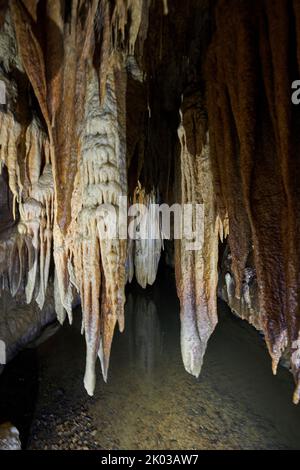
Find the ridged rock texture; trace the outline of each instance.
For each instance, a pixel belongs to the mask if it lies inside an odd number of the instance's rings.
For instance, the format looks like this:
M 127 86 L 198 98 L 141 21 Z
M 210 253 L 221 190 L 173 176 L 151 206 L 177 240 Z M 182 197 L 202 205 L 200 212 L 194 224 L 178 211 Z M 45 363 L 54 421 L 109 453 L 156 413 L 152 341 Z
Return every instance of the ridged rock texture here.
M 230 231 L 229 240 L 235 284 L 235 297 L 240 298 L 243 278 L 249 255 L 253 243 L 254 263 L 257 277 L 260 321 L 272 359 L 274 374 L 284 349 L 288 347 L 290 351 L 291 365 L 297 385 L 294 397 L 295 404 L 300 400 L 299 325 L 299 260 L 300 249 L 299 238 L 299 197 L 300 145 L 299 138 L 300 110 L 291 104 L 291 84 L 299 75 L 300 66 L 299 57 L 300 42 L 299 31 L 299 2 L 265 0 L 249 2 L 219 1 L 215 13 L 216 29 L 209 52 L 206 74 L 207 78 L 213 76 L 213 80 L 207 80 L 209 119 L 212 161 L 214 170 L 217 201 L 219 211 L 228 210 Z
M 300 108 L 291 103 L 291 85 L 300 76 L 300 4 L 299 0 L 111 0 L 13 0 L 0 2 L 0 90 L 5 88 L 5 100 L 0 103 L 0 213 L 0 287 L 14 298 L 42 311 L 51 303 L 61 324 L 67 317 L 72 323 L 72 305 L 80 297 L 83 317 L 81 328 L 86 340 L 85 388 L 90 395 L 94 393 L 96 360 L 100 359 L 103 377 L 107 379 L 110 352 L 115 326 L 124 329 L 125 284 L 135 278 L 143 288 L 154 283 L 166 245 L 168 263 L 175 266 L 177 291 L 181 307 L 181 347 L 184 366 L 192 375 L 199 376 L 208 341 L 217 323 L 217 290 L 223 296 L 233 310 L 263 332 L 272 359 L 274 374 L 283 352 L 289 359 L 296 383 L 294 403 L 300 400 L 300 247 L 299 234 L 300 212 L 299 184 L 300 178 Z M 127 223 L 138 232 L 142 227 L 150 238 L 127 239 L 123 219 L 119 218 L 125 198 L 127 204 L 197 204 L 201 205 L 202 245 L 195 251 L 189 250 L 187 236 L 175 241 L 175 260 L 171 259 L 158 213 L 151 209 L 146 220 L 138 223 L 129 213 Z M 103 205 L 112 204 L 117 218 L 104 216 Z M 104 236 L 114 225 L 118 233 L 110 239 Z

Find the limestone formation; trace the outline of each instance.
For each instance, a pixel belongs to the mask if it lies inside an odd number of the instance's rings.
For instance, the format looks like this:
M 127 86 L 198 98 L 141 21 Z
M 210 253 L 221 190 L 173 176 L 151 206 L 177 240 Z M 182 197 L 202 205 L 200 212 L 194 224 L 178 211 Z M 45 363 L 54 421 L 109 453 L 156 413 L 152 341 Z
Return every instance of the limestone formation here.
M 219 292 L 233 310 L 263 332 L 272 360 L 274 374 L 283 352 L 289 359 L 296 383 L 295 404 L 300 398 L 300 317 L 299 313 L 300 271 L 299 139 L 300 107 L 291 103 L 292 83 L 300 77 L 300 0 L 216 0 L 92 0 L 52 1 L 13 0 L 0 3 L 0 271 L 1 301 L 5 302 L 7 291 L 18 305 L 23 301 L 31 312 L 55 309 L 59 322 L 72 321 L 72 307 L 79 298 L 82 308 L 82 329 L 86 342 L 86 367 L 84 383 L 89 395 L 94 393 L 96 363 L 99 356 L 103 377 L 107 381 L 110 352 L 115 328 L 124 329 L 125 284 L 135 278 L 144 289 L 155 282 L 166 239 L 157 205 L 193 204 L 191 228 L 196 224 L 196 203 L 200 206 L 201 243 L 196 250 L 190 249 L 190 241 L 184 230 L 178 240 L 173 222 L 167 253 L 175 244 L 175 259 L 167 262 L 175 266 L 177 290 L 181 308 L 181 347 L 184 366 L 192 375 L 199 376 L 208 341 L 217 323 L 217 284 L 220 277 Z M 127 209 L 134 204 L 144 204 L 149 217 L 140 220 Z M 21 325 L 13 340 L 18 346 L 23 331 Z M 134 239 L 127 234 L 130 226 L 135 233 L 147 233 Z

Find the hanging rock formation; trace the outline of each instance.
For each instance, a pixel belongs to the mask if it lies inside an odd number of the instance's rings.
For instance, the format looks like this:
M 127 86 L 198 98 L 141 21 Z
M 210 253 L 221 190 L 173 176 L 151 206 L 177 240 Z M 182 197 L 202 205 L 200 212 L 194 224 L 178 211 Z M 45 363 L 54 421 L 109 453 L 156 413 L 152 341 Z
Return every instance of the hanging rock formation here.
M 130 238 L 128 245 L 127 265 L 128 277 L 129 282 L 132 281 L 134 274 L 139 285 L 145 289 L 148 285 L 153 285 L 156 279 L 161 253 L 163 246 L 163 235 L 161 230 L 160 221 L 158 198 L 154 191 L 148 193 L 138 185 L 134 193 L 133 204 L 145 208 L 145 212 L 140 214 L 139 218 L 133 217 L 129 223 L 132 224 L 132 229 L 136 238 Z
M 207 343 L 218 321 L 217 314 L 216 293 L 218 278 L 218 258 L 219 220 L 215 210 L 209 149 L 209 139 L 206 129 L 207 122 L 201 111 L 201 103 L 197 103 L 197 97 L 190 97 L 182 106 L 182 121 L 179 127 L 178 132 L 181 147 L 180 164 L 180 171 L 181 179 L 180 184 L 181 204 L 199 204 L 202 208 L 199 227 L 203 232 L 200 247 L 193 251 L 187 246 L 189 242 L 185 236 L 176 243 L 177 249 L 175 254 L 176 264 L 176 277 L 178 293 L 181 305 L 181 347 L 183 359 L 186 370 L 195 376 L 199 376 Z M 193 125 L 199 129 L 199 133 L 196 137 L 193 132 Z M 196 215 L 194 209 L 192 223 L 195 224 Z
M 216 30 L 210 47 L 207 68 L 207 76 L 214 75 L 214 80 L 207 81 L 212 160 L 215 173 L 215 184 L 218 189 L 218 205 L 220 212 L 224 207 L 228 210 L 230 231 L 229 244 L 232 258 L 236 298 L 241 296 L 241 285 L 252 242 L 254 249 L 254 262 L 258 285 L 259 313 L 260 321 L 273 362 L 273 370 L 275 374 L 282 353 L 288 347 L 290 351 L 291 364 L 297 384 L 299 379 L 299 239 L 298 235 L 299 211 L 299 143 L 297 127 L 299 123 L 299 110 L 291 104 L 291 84 L 299 72 L 300 62 L 297 66 L 297 51 L 300 47 L 299 34 L 296 22 L 299 14 L 299 2 L 272 1 L 260 2 L 229 2 L 219 1 L 215 12 Z M 299 385 L 295 391 L 294 402 L 299 402 Z
M 125 284 L 135 278 L 142 287 L 154 284 L 167 236 L 163 231 L 160 212 L 154 205 L 193 204 L 191 228 L 195 228 L 199 215 L 201 243 L 196 250 L 190 249 L 191 240 L 185 232 L 176 240 L 173 225 L 170 236 L 175 245 L 176 284 L 181 307 L 181 348 L 185 369 L 195 376 L 199 375 L 208 341 L 217 323 L 217 290 L 228 303 L 234 311 L 263 332 L 272 359 L 274 374 L 283 352 L 288 358 L 296 381 L 295 404 L 300 399 L 300 317 L 299 313 L 300 271 L 299 244 L 300 108 L 291 103 L 291 85 L 300 76 L 300 0 L 215 0 L 172 0 L 53 0 L 13 0 L 1 3 L 0 22 L 0 284 L 4 300 L 8 290 L 16 302 L 26 302 L 28 309 L 43 311 L 51 305 L 61 324 L 67 316 L 72 323 L 72 306 L 80 298 L 83 313 L 82 328 L 86 341 L 86 367 L 84 383 L 89 395 L 94 393 L 96 360 L 100 359 L 103 377 L 107 379 L 110 352 L 115 326 L 124 329 Z M 143 204 L 149 217 L 138 218 L 127 210 L 131 204 Z M 128 236 L 128 226 L 138 235 L 133 239 Z

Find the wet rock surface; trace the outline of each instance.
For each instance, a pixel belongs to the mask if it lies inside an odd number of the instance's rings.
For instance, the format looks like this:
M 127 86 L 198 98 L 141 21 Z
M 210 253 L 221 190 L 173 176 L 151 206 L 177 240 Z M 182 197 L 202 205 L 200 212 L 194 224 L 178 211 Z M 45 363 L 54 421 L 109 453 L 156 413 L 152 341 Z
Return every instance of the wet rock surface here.
M 21 443 L 19 437 L 19 433 L 16 427 L 15 427 L 10 423 L 5 423 L 1 425 L 0 426 L 0 450 L 21 450 Z

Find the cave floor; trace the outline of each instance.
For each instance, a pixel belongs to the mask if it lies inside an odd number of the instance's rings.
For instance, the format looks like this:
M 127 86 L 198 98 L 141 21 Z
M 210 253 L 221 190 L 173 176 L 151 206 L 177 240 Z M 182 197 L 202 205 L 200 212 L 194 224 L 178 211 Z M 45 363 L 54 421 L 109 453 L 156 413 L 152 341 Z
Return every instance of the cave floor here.
M 188 375 L 183 368 L 180 354 L 179 309 L 175 293 L 169 285 L 142 293 L 139 289 L 133 290 L 126 311 L 126 332 L 115 336 L 112 352 L 108 383 L 103 382 L 99 363 L 97 373 L 97 384 L 94 397 L 88 397 L 83 388 L 85 345 L 80 332 L 80 309 L 76 312 L 78 319 L 73 327 L 65 326 L 54 336 L 38 348 L 39 389 L 35 413 L 30 432 L 28 449 L 253 449 L 300 449 L 300 408 L 292 405 L 293 380 L 287 370 L 280 366 L 277 378 L 272 376 L 270 361 L 263 342 L 258 333 L 244 322 L 234 317 L 224 304 L 220 304 L 220 322 L 209 344 L 199 381 Z

